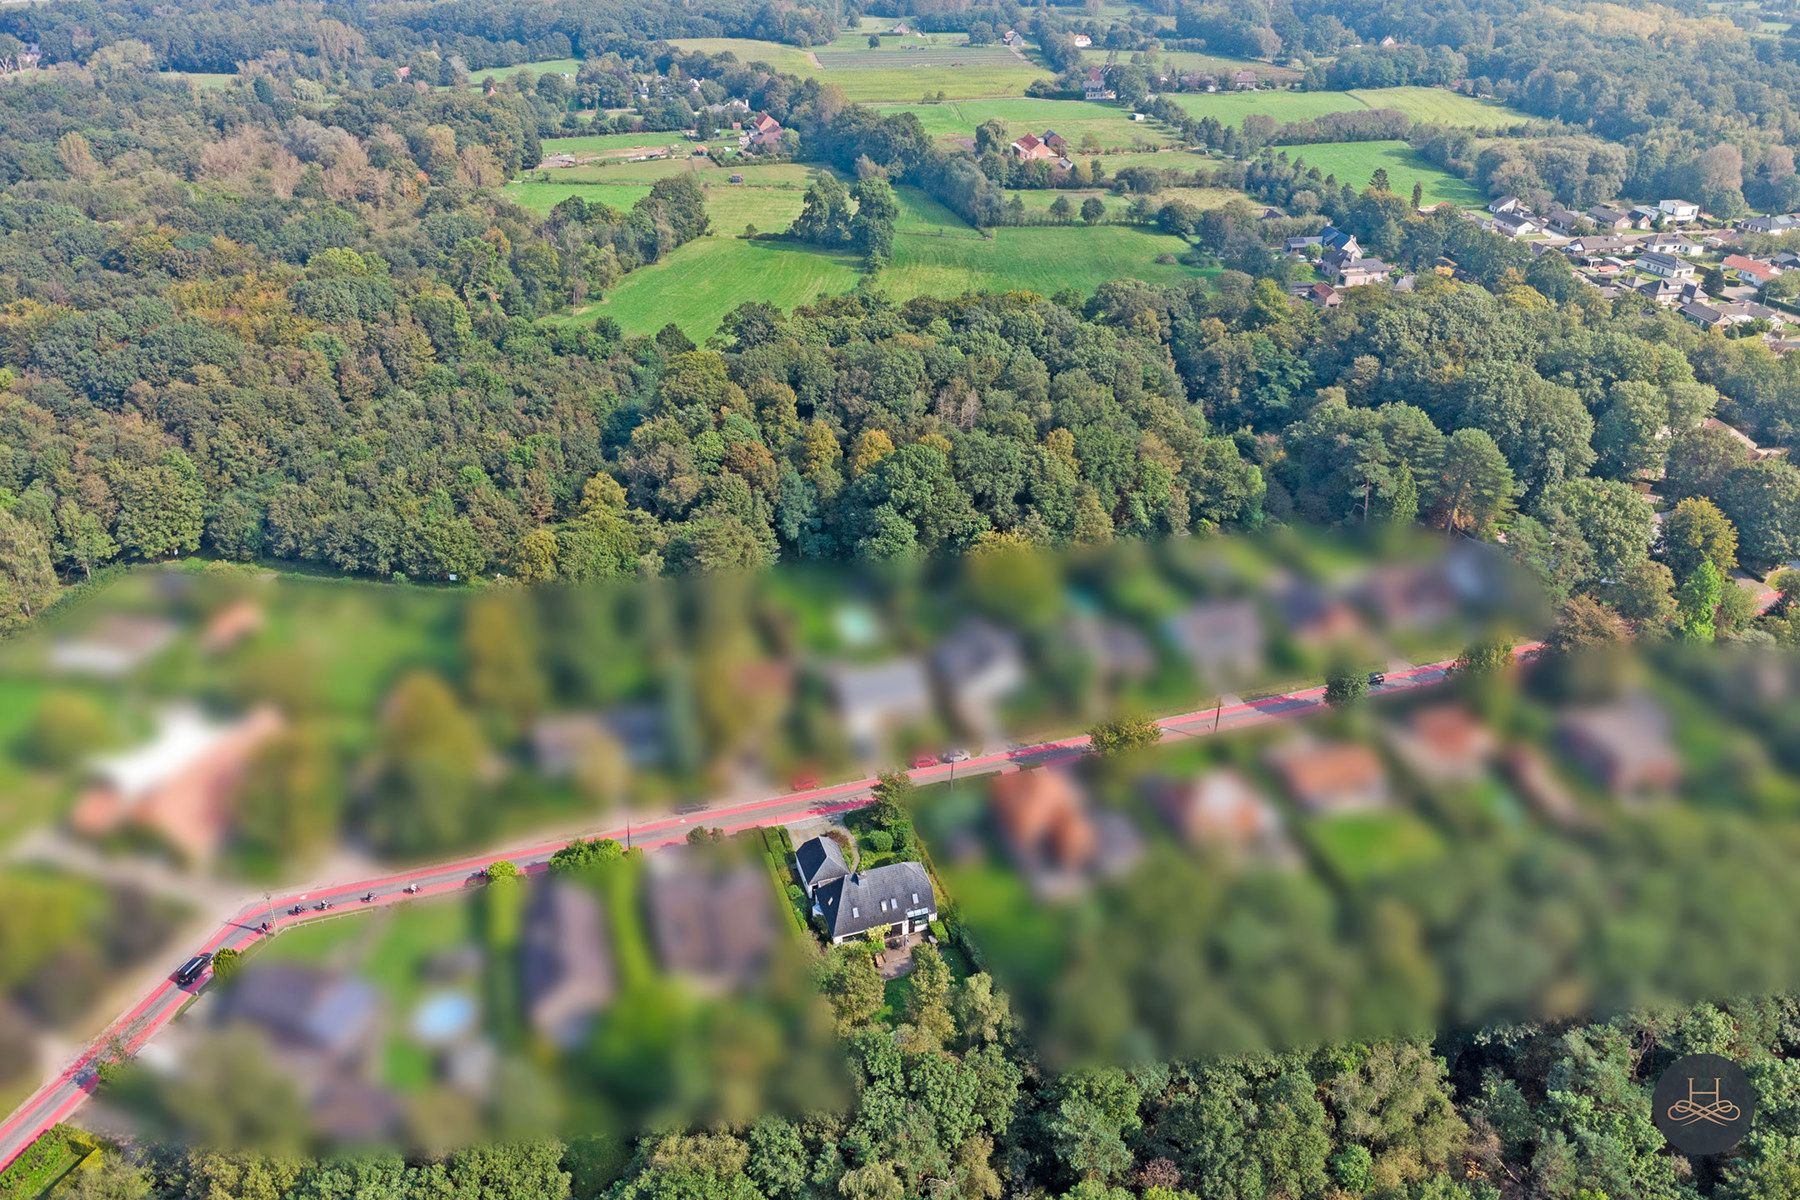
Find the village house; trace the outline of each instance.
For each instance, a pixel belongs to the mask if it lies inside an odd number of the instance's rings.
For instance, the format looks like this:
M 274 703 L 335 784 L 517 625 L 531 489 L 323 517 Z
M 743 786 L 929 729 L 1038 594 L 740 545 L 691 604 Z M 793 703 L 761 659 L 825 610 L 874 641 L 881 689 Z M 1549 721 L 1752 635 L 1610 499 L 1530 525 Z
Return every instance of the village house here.
M 127 828 L 147 832 L 162 840 L 189 864 L 205 864 L 219 850 L 230 831 L 238 790 L 257 751 L 284 727 L 276 710 L 264 706 L 233 722 L 214 721 L 195 708 L 180 706 L 163 712 L 155 738 L 136 749 L 97 760 L 90 769 L 91 784 L 81 795 L 70 815 L 71 828 L 87 837 L 105 837 Z
M 1638 257 L 1635 264 L 1640 270 L 1662 278 L 1677 280 L 1690 279 L 1694 277 L 1696 269 L 1692 264 L 1668 254 L 1647 252 Z
M 1800 230 L 1800 214 L 1781 214 L 1775 215 L 1751 217 L 1741 222 L 1739 228 L 1744 232 L 1760 234 L 1779 234 Z
M 742 148 L 749 149 L 779 148 L 783 131 L 783 127 L 765 112 L 759 115 L 749 124 L 740 140 Z
M 1590 207 L 1586 213 L 1588 220 L 1601 230 L 1612 230 L 1616 231 L 1631 228 L 1633 224 L 1632 218 L 1628 212 L 1610 205 L 1601 204 Z
M 1531 210 L 1526 203 L 1513 195 L 1506 195 L 1490 201 L 1486 207 L 1488 212 L 1494 215 L 1518 213 L 1527 215 Z
M 1550 232 L 1564 236 L 1571 236 L 1576 233 L 1580 223 L 1586 219 L 1582 214 L 1568 209 L 1556 209 L 1546 216 L 1546 227 Z
M 1308 257 L 1323 251 L 1323 237 L 1318 235 L 1288 237 L 1283 244 L 1283 253 L 1298 258 Z
M 1392 268 L 1382 260 L 1371 258 L 1361 258 L 1343 262 L 1336 270 L 1336 285 L 1342 289 L 1384 282 L 1391 276 Z
M 1704 328 L 1713 329 L 1752 323 L 1759 320 L 1777 323 L 1781 314 L 1776 310 L 1756 302 L 1730 302 L 1693 300 L 1679 306 L 1677 312 Z
M 532 884 L 521 926 L 519 943 L 520 985 L 525 1014 L 534 1032 L 558 1048 L 568 1049 L 580 1044 L 598 1013 L 612 1000 L 616 987 L 610 948 L 610 932 L 598 897 L 588 888 L 551 877 Z
M 804 842 L 796 851 L 796 865 L 828 940 L 835 945 L 869 933 L 878 933 L 885 937 L 901 937 L 924 932 L 938 916 L 936 896 L 927 871 L 919 862 L 896 863 L 853 873 L 844 866 L 841 853 L 829 838 L 817 837 Z
M 1193 666 L 1204 681 L 1215 682 L 1249 678 L 1264 662 L 1265 633 L 1260 613 L 1254 603 L 1246 599 L 1199 601 L 1167 619 L 1164 629 L 1168 640 Z
M 1703 247 L 1684 235 L 1675 232 L 1663 231 L 1645 235 L 1641 243 L 1643 250 L 1668 255 L 1697 255 L 1703 252 Z
M 1076 48 L 1085 50 L 1092 47 L 1092 39 L 1089 35 L 1076 33 L 1071 36 L 1071 41 Z
M 1697 220 L 1700 214 L 1699 204 L 1677 199 L 1662 199 L 1657 206 L 1657 211 L 1664 217 L 1675 222 L 1687 222 Z
M 1506 237 L 1518 238 L 1539 232 L 1542 228 L 1530 212 L 1513 210 L 1498 214 L 1493 220 L 1493 229 Z
M 1566 755 L 1617 798 L 1665 792 L 1674 788 L 1681 778 L 1680 763 L 1672 744 L 1672 730 L 1669 715 L 1647 696 L 1639 695 L 1611 703 L 1567 712 L 1558 723 L 1555 737 Z
M 1046 159 L 1056 157 L 1056 153 L 1044 141 L 1033 134 L 1028 133 L 1010 143 L 1009 149 L 1017 159 L 1023 160 Z
M 1678 279 L 1654 277 L 1634 281 L 1628 289 L 1662 307 L 1677 307 L 1690 303 L 1703 302 L 1708 299 L 1699 283 L 1692 278 Z
M 1084 78 L 1084 98 L 1089 101 L 1108 101 L 1117 99 L 1116 92 L 1108 87 L 1104 72 L 1099 67 L 1089 67 Z
M 1763 448 L 1751 436 L 1734 426 L 1714 416 L 1710 416 L 1702 420 L 1702 427 L 1723 430 L 1746 451 L 1751 461 L 1759 461 L 1770 458 L 1785 456 L 1787 452 L 1786 448 L 1777 447 Z
M 1385 806 L 1390 800 L 1387 775 L 1375 751 L 1359 743 L 1314 741 L 1296 738 L 1269 751 L 1265 761 L 1292 798 L 1305 809 L 1318 815 L 1368 811 Z
M 1259 76 L 1252 70 L 1245 69 L 1234 72 L 1230 77 L 1231 86 L 1236 90 L 1255 90 L 1259 85 Z
M 1311 284 L 1296 285 L 1295 295 L 1297 299 L 1302 299 L 1322 310 L 1336 307 L 1342 304 L 1342 298 L 1336 289 L 1327 283 L 1316 282 Z
M 1362 258 L 1362 249 L 1354 235 L 1328 225 L 1320 233 L 1321 254 L 1320 258 L 1322 263 L 1329 268 L 1334 268 L 1342 263 Z
M 1663 215 L 1657 207 L 1644 205 L 1638 205 L 1630 209 L 1628 215 L 1634 228 L 1642 230 L 1650 229 Z
M 1146 786 L 1149 799 L 1177 835 L 1193 847 L 1219 847 L 1232 854 L 1265 857 L 1286 857 L 1290 852 L 1279 815 L 1269 801 L 1247 778 L 1232 768 L 1216 768 L 1190 780 L 1152 779 Z
M 1782 273 L 1781 269 L 1773 264 L 1759 260 L 1740 254 L 1731 254 L 1724 258 L 1721 265 L 1724 271 L 1753 286 L 1761 287 Z
M 1025 39 L 1016 30 L 1008 29 L 1001 39 L 1004 45 L 1013 49 L 1022 49 L 1025 44 Z

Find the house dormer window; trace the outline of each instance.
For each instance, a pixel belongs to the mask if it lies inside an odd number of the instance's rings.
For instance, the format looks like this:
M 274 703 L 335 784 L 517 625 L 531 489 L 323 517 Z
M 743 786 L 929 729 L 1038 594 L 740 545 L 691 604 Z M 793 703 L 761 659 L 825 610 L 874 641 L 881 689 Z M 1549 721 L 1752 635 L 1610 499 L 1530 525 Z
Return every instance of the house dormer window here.
M 916 905 L 919 903 L 919 897 L 918 893 L 914 892 L 911 896 L 912 903 Z
M 860 917 L 860 911 L 858 907 L 854 906 L 853 905 L 852 912 L 853 919 Z

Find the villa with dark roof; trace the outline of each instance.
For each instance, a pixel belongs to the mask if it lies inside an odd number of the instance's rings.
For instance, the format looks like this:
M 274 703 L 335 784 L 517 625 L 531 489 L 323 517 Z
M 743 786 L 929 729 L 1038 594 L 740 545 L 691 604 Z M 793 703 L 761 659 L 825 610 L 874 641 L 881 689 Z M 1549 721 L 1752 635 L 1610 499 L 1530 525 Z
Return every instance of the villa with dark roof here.
M 796 847 L 795 866 L 802 884 L 814 901 L 814 910 L 829 941 L 835 945 L 872 932 L 895 937 L 924 932 L 938 914 L 935 893 L 928 873 L 919 862 L 902 862 L 860 871 L 848 870 L 835 840 L 818 836 Z

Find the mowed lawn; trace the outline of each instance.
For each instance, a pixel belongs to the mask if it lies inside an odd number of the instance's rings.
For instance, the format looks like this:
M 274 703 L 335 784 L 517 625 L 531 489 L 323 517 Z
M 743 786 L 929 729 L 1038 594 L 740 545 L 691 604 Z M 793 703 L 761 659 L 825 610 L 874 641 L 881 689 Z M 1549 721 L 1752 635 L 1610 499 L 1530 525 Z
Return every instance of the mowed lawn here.
M 1387 169 L 1390 189 L 1397 195 L 1409 197 L 1415 181 L 1422 185 L 1422 201 L 1428 205 L 1447 201 L 1457 206 L 1481 207 L 1488 199 L 1469 183 L 1428 163 L 1406 143 L 1397 141 L 1323 143 L 1279 147 L 1275 149 L 1359 190 L 1366 187 L 1377 168 Z
M 1080 101 L 1016 97 L 995 99 L 879 105 L 876 110 L 886 115 L 912 111 L 929 136 L 938 141 L 972 138 L 977 126 L 992 119 L 1003 123 L 1010 138 L 1054 130 L 1068 141 L 1074 153 L 1133 148 L 1153 148 L 1177 144 L 1177 136 L 1151 122 L 1136 122 L 1119 106 Z
M 879 49 L 868 49 L 865 35 L 860 49 L 838 43 L 812 51 L 767 41 L 727 38 L 675 39 L 671 43 L 681 48 L 716 53 L 729 51 L 745 62 L 761 61 L 778 70 L 838 86 L 850 100 L 861 102 L 903 102 L 943 93 L 948 98 L 968 98 L 1021 96 L 1028 84 L 1050 72 L 999 46 L 971 47 L 931 43 L 909 38 L 884 38 Z

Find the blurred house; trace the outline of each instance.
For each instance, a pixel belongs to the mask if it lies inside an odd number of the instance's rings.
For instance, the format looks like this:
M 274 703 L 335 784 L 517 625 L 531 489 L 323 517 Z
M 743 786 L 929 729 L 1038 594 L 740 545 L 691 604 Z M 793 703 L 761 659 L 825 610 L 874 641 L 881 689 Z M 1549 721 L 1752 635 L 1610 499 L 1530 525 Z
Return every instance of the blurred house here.
M 1116 812 L 1093 812 L 1068 773 L 1038 768 L 995 776 L 990 789 L 990 813 L 995 827 L 1007 850 L 1037 892 L 1046 895 L 1070 891 L 1094 875 L 1114 875 L 1130 867 L 1142 855 L 1141 839 L 1126 817 Z
M 1672 727 L 1667 713 L 1649 697 L 1639 694 L 1608 704 L 1572 710 L 1563 715 L 1556 726 L 1556 739 L 1565 754 L 1617 798 L 1671 790 L 1680 782 L 1681 766 L 1672 744 Z
M 1389 742 L 1398 756 L 1423 778 L 1439 783 L 1469 783 L 1479 778 L 1484 774 L 1498 747 L 1497 739 L 1467 708 L 1459 704 L 1445 703 L 1418 708 L 1403 724 L 1389 732 Z
M 1387 776 L 1378 756 L 1368 747 L 1357 743 L 1293 740 L 1269 751 L 1267 763 L 1296 802 L 1314 813 L 1327 814 L 1367 811 L 1385 806 L 1390 798 Z
M 810 898 L 815 898 L 820 888 L 849 874 L 850 870 L 844 858 L 842 849 L 837 841 L 829 836 L 821 835 L 801 843 L 795 850 L 795 869 L 804 892 Z M 815 902 L 814 911 L 819 911 Z
M 1278 813 L 1263 794 L 1238 771 L 1219 767 L 1192 779 L 1152 779 L 1146 786 L 1149 799 L 1181 839 L 1196 847 L 1219 847 L 1237 855 L 1285 856 L 1289 850 Z
M 528 735 L 534 761 L 539 772 L 549 779 L 562 779 L 574 775 L 592 748 L 614 740 L 614 735 L 604 716 L 595 712 L 571 712 L 546 715 L 533 721 Z
M 284 724 L 273 708 L 263 707 L 234 722 L 214 722 L 196 709 L 182 705 L 163 712 L 155 739 L 137 749 L 97 760 L 90 770 L 93 782 L 75 803 L 70 825 L 84 836 L 103 837 L 127 827 L 152 832 L 192 863 L 206 862 L 219 848 L 229 833 L 237 791 L 255 754 Z
M 1277 585 L 1272 594 L 1275 615 L 1282 632 L 1302 643 L 1316 644 L 1337 642 L 1362 633 L 1362 624 L 1349 604 L 1310 580 L 1291 578 Z
M 1543 818 L 1565 829 L 1578 828 L 1585 824 L 1579 805 L 1570 790 L 1556 774 L 1543 754 L 1531 746 L 1515 746 L 1504 754 L 1503 763 L 1508 779 L 1528 805 Z
M 552 878 L 531 884 L 528 904 L 523 915 L 520 942 L 520 980 L 525 1010 L 533 1030 L 562 1049 L 573 1047 L 584 1038 L 595 1016 L 613 999 L 616 989 L 607 921 L 598 897 L 584 886 Z
M 931 652 L 932 664 L 951 710 L 964 729 L 984 732 L 995 725 L 999 704 L 1027 681 L 1026 667 L 1017 635 L 981 618 L 967 618 Z
M 599 715 L 605 728 L 624 750 L 626 761 L 633 767 L 656 766 L 667 761 L 670 744 L 668 727 L 669 715 L 662 705 L 652 701 L 618 706 Z
M 249 600 L 240 600 L 229 604 L 215 612 L 204 624 L 200 637 L 201 648 L 207 653 L 216 654 L 228 651 L 261 630 L 265 619 L 262 607 Z
M 1101 679 L 1109 684 L 1141 680 L 1153 672 L 1157 663 L 1150 641 L 1135 627 L 1123 621 L 1089 612 L 1073 616 L 1063 627 L 1062 638 L 1065 643 L 1076 647 L 1090 660 Z
M 1417 628 L 1440 625 L 1456 616 L 1459 608 L 1457 596 L 1442 566 L 1436 563 L 1410 563 L 1379 567 L 1371 571 L 1355 589 L 1354 599 L 1384 626 Z
M 302 1083 L 302 1092 L 311 1092 L 306 1083 L 320 1087 L 330 1078 L 361 1072 L 368 1066 L 381 1033 L 382 993 L 362 979 L 303 963 L 253 963 L 221 995 L 220 1025 L 247 1025 L 265 1035 L 278 1060 Z
M 826 669 L 827 680 L 848 736 L 857 753 L 865 756 L 875 752 L 883 735 L 899 726 L 929 719 L 935 711 L 929 680 L 923 664 L 912 658 L 902 658 L 868 666 L 834 664 Z
M 932 920 L 937 920 L 937 902 L 928 871 L 918 862 L 900 862 L 841 876 L 822 885 L 816 895 L 826 936 L 834 945 L 871 932 L 886 937 L 901 937 L 924 932 Z
M 1213 681 L 1248 677 L 1254 674 L 1264 661 L 1264 631 L 1261 617 L 1255 605 L 1249 600 L 1199 602 L 1170 618 L 1165 627 L 1168 638 L 1204 679 Z
M 103 618 L 82 636 L 58 641 L 48 651 L 48 665 L 57 672 L 111 678 L 123 676 L 152 658 L 171 643 L 179 631 L 174 623 L 160 618 L 116 613 Z
M 652 938 L 665 970 L 718 986 L 744 987 L 759 979 L 774 951 L 777 933 L 771 910 L 768 875 L 752 861 L 718 862 L 676 846 L 649 858 L 646 904 Z

